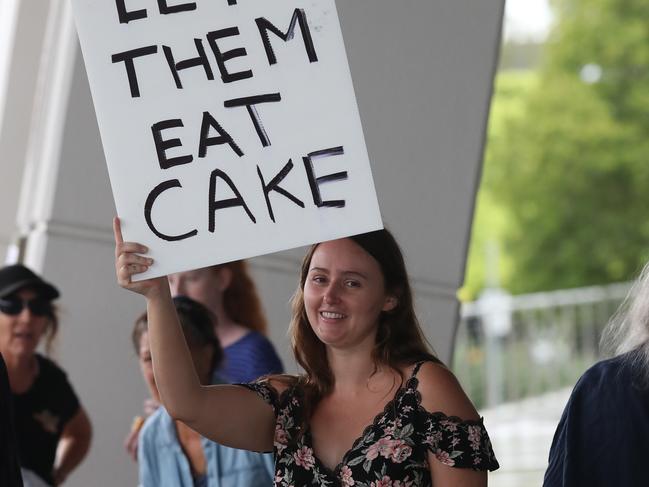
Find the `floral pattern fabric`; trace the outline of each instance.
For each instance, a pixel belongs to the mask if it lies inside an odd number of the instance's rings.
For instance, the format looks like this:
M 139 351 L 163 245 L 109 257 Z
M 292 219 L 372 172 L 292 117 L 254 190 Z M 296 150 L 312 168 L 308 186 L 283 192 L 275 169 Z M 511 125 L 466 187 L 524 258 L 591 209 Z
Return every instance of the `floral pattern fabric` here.
M 303 419 L 303 396 L 299 387 L 295 386 L 284 391 L 281 395 L 265 380 L 241 385 L 254 391 L 273 407 L 277 419 L 274 442 L 275 464 L 275 487 L 299 487 L 308 485 L 354 487 L 420 487 L 431 486 L 431 479 L 426 452 L 431 451 L 441 463 L 454 467 L 481 470 L 495 470 L 499 466 L 492 449 L 488 435 L 481 421 L 466 421 L 439 413 L 430 413 L 422 407 L 416 375 L 422 363 L 415 366 L 412 376 L 368 427 L 344 456 L 340 464 L 332 471 L 322 464 L 314 453 L 309 429 L 302 433 L 301 426 Z

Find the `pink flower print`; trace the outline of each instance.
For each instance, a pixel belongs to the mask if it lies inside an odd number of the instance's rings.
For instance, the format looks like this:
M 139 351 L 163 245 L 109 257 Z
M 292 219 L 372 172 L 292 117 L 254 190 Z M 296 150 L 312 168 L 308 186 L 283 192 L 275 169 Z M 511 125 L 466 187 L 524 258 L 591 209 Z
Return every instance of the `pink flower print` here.
M 412 448 L 408 445 L 402 440 L 397 440 L 393 446 L 393 451 L 391 456 L 391 460 L 396 463 L 401 463 L 407 459 L 412 453 Z
M 443 419 L 445 420 L 440 421 L 440 425 L 446 430 L 452 432 L 456 431 L 457 429 L 457 425 L 455 422 L 448 419 Z
M 407 476 L 405 479 L 401 480 L 397 480 L 393 481 L 392 486 L 393 487 L 412 487 L 413 485 L 413 480 L 410 480 Z
M 474 425 L 470 425 L 468 428 L 468 437 L 471 444 L 471 449 L 478 451 L 480 448 L 481 436 L 482 438 L 481 431 L 481 427 Z
M 352 477 L 352 473 L 351 469 L 347 466 L 343 466 L 340 472 L 340 477 L 342 484 L 343 487 L 350 487 L 354 485 L 355 483 L 354 479 Z
M 439 442 L 442 438 L 442 433 L 439 431 L 437 431 L 431 435 L 427 435 L 425 441 L 425 443 L 433 447 L 436 447 Z
M 454 460 L 453 460 L 447 452 L 438 449 L 435 453 L 436 458 L 442 463 L 449 466 L 454 466 L 455 464 Z
M 288 436 L 285 430 L 277 423 L 275 431 L 274 445 L 277 449 L 280 454 L 286 447 L 288 443 Z
M 371 482 L 370 487 L 393 487 L 393 484 L 391 479 L 387 476 L 383 476 L 383 478 L 379 480 Z
M 312 450 L 308 446 L 304 446 L 298 450 L 293 456 L 297 465 L 302 467 L 307 470 L 313 468 L 315 461 Z
M 366 458 L 369 460 L 374 460 L 380 455 L 386 458 L 391 457 L 393 450 L 393 445 L 394 441 L 389 438 L 385 437 L 381 438 L 375 443 L 369 447 L 366 454 Z

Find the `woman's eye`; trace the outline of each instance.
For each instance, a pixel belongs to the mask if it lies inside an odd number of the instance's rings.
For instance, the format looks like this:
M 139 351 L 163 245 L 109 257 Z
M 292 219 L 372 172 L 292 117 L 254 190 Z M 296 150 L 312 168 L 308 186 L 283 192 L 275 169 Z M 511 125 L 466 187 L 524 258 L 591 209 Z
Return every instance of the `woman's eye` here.
M 317 284 L 321 284 L 326 282 L 326 278 L 323 276 L 314 276 L 312 279 L 313 282 Z
M 349 281 L 345 281 L 346 286 L 351 288 L 355 288 L 360 286 L 360 283 L 357 281 L 351 280 L 347 280 Z

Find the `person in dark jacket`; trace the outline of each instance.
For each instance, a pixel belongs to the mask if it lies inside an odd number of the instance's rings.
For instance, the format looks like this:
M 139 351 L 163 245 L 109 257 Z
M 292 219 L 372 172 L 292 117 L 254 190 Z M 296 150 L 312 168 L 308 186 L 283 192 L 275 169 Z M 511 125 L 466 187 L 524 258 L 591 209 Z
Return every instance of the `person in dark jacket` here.
M 605 354 L 613 357 L 599 362 L 584 373 L 577 383 L 565 408 L 554 437 L 549 456 L 549 464 L 545 474 L 544 487 L 597 487 L 602 486 L 630 487 L 649 485 L 649 463 L 646 458 L 649 447 L 649 264 L 647 264 L 618 311 L 608 324 L 602 336 L 601 347 Z

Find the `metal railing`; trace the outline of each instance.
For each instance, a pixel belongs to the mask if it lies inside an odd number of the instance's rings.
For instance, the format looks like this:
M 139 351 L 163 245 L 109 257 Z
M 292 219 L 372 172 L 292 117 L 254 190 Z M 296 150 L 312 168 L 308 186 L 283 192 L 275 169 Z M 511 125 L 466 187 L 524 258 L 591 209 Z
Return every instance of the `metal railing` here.
M 463 304 L 456 341 L 453 368 L 464 388 L 478 408 L 495 406 L 504 402 L 515 401 L 573 385 L 580 375 L 599 358 L 599 340 L 602 330 L 629 290 L 629 282 L 610 285 L 512 296 L 499 289 L 487 289 L 477 301 Z

